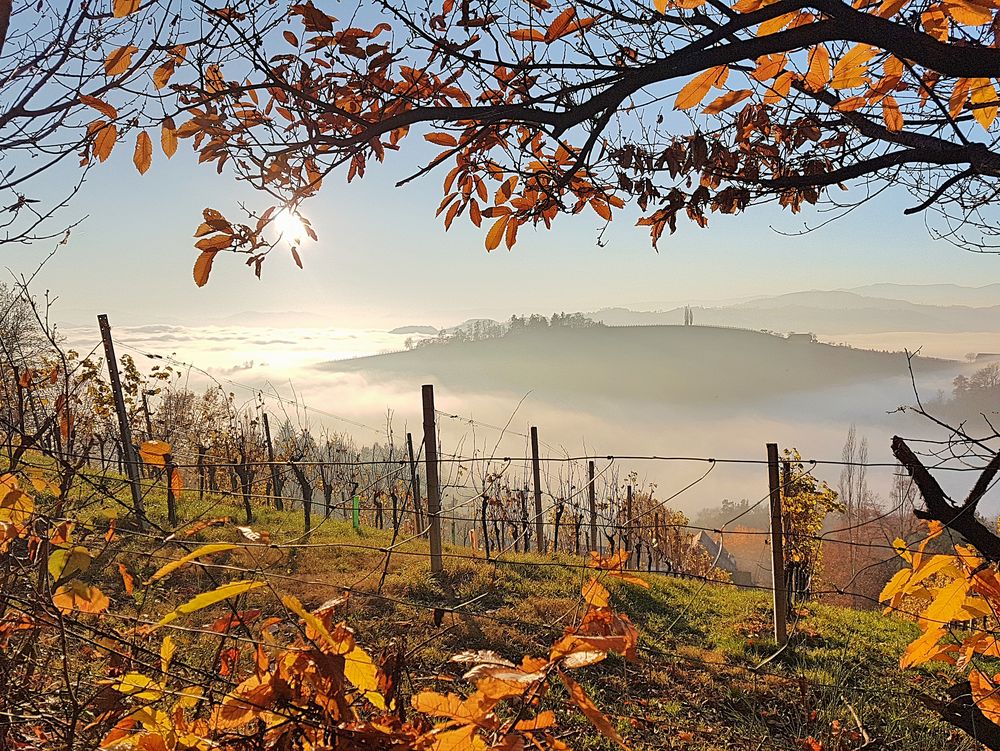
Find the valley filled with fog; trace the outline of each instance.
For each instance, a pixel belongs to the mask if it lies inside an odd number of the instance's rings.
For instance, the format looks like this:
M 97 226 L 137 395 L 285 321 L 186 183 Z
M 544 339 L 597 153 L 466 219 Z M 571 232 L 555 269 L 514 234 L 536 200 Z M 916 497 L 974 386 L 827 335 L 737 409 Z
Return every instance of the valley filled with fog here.
M 397 330 L 342 328 L 303 315 L 243 314 L 209 325 L 119 323 L 114 331 L 120 354 L 132 355 L 141 369 L 173 365 L 179 385 L 199 390 L 216 384 L 246 403 L 263 393 L 270 412 L 316 431 L 347 432 L 364 444 L 380 440 L 387 432 L 420 434 L 420 385 L 435 383 L 443 452 L 465 456 L 495 456 L 507 471 L 524 472 L 528 426 L 538 426 L 544 456 L 616 456 L 600 462 L 604 479 L 636 473 L 639 484 L 656 483 L 662 498 L 709 474 L 671 503 L 691 514 L 727 499 L 757 501 L 767 493 L 766 470 L 761 464 L 766 441 L 797 448 L 804 458 L 836 463 L 851 424 L 870 444 L 871 460 L 888 466 L 870 470 L 871 489 L 885 498 L 892 483 L 891 435 L 940 438 L 942 432 L 926 420 L 897 410 L 915 401 L 906 349 L 922 351 L 911 363 L 921 397 L 929 401 L 950 396 L 953 378 L 984 367 L 965 356 L 1000 351 L 1000 307 L 983 304 L 1000 297 L 1000 289 L 874 286 L 871 290 L 797 293 L 770 298 L 635 311 L 618 308 L 583 313 L 587 320 L 610 325 L 547 327 L 471 342 L 447 326 L 439 343 L 424 320 L 401 321 Z M 86 354 L 98 345 L 97 327 L 77 322 L 61 328 L 69 346 Z M 819 463 L 814 474 L 836 487 L 840 472 L 838 464 Z M 620 459 L 648 455 L 741 461 L 732 462 Z M 944 479 L 962 490 L 961 472 Z M 558 482 L 558 463 L 552 464 L 552 483 Z M 683 326 L 687 307 L 693 326 Z

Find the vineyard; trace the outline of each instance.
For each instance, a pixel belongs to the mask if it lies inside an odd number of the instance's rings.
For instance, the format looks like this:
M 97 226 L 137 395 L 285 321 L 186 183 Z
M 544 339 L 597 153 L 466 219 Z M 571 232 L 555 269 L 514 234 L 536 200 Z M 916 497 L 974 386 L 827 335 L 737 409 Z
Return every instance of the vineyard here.
M 389 418 L 382 438 L 366 443 L 346 432 L 312 431 L 301 411 L 257 393 L 243 403 L 218 385 L 199 393 L 186 386 L 177 365 L 161 358 L 144 373 L 128 353 L 118 357 L 108 319 L 100 319 L 101 342 L 87 355 L 65 351 L 30 298 L 10 296 L 4 320 L 2 526 L 2 748 L 211 749 L 301 748 L 332 749 L 588 748 L 851 749 L 875 747 L 974 749 L 974 741 L 930 712 L 930 702 L 965 672 L 954 650 L 974 650 L 990 658 L 988 614 L 975 607 L 973 593 L 949 609 L 927 587 L 968 562 L 945 553 L 940 524 L 928 530 L 911 518 L 914 481 L 907 480 L 894 513 L 852 511 L 815 472 L 825 466 L 875 469 L 873 462 L 805 459 L 792 449 L 758 458 L 565 455 L 542 441 L 536 428 L 524 435 L 525 456 L 500 456 L 465 442 L 448 451 L 437 431 L 439 422 L 462 417 L 435 409 L 433 387 L 423 387 L 424 433 L 397 435 Z M 714 472 L 748 464 L 759 469 L 757 494 L 708 526 L 695 524 L 671 504 Z M 630 467 L 646 462 L 695 465 L 697 478 L 664 495 Z M 752 546 L 768 576 L 741 569 L 731 550 Z M 851 578 L 838 582 L 828 571 L 845 566 L 850 551 Z M 873 570 L 879 583 L 870 593 L 860 584 Z M 749 523 L 770 508 L 769 525 Z M 949 603 L 958 589 L 941 581 Z

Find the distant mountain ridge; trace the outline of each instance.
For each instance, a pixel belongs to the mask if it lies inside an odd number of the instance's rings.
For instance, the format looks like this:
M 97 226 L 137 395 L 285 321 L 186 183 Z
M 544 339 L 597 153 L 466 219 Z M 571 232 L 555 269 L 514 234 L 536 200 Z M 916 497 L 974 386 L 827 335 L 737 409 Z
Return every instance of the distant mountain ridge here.
M 1000 332 L 1000 305 L 937 304 L 863 294 L 856 290 L 813 290 L 758 298 L 728 305 L 712 306 L 691 306 L 696 324 L 732 326 L 783 332 L 810 332 L 820 334 L 866 334 L 892 332 L 924 332 L 931 333 Z M 684 307 L 658 311 L 636 311 L 617 306 L 584 314 L 608 325 L 662 325 L 681 324 L 684 319 Z M 954 285 L 936 285 L 922 294 L 925 299 L 960 298 L 987 300 L 994 296 L 1000 299 L 1000 284 L 979 288 L 965 288 Z M 903 285 L 871 285 L 871 289 L 900 295 L 921 287 Z

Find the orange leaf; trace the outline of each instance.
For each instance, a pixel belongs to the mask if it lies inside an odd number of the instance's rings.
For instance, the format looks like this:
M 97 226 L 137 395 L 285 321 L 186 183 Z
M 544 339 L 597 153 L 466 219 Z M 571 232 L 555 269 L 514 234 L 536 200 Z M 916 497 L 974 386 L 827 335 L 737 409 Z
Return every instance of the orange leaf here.
M 227 234 L 219 234 L 204 238 L 195 243 L 196 248 L 203 251 L 215 251 L 224 250 L 230 248 L 232 244 L 232 236 Z
M 124 73 L 130 68 L 132 57 L 139 49 L 132 45 L 128 45 L 116 49 L 108 55 L 105 61 L 105 71 L 108 76 L 116 76 Z
M 762 82 L 774 78 L 780 74 L 784 68 L 787 60 L 787 54 L 783 53 L 777 53 L 770 55 L 764 56 L 757 59 L 757 66 L 751 75 L 754 79 Z
M 140 174 L 144 174 L 148 170 L 151 165 L 152 153 L 152 143 L 147 131 L 143 130 L 138 133 L 133 157 L 133 161 Z
M 426 134 L 424 138 L 428 141 L 437 145 L 448 147 L 454 147 L 458 145 L 458 142 L 456 138 L 450 134 L 438 132 Z
M 93 154 L 102 162 L 106 161 L 110 154 L 117 140 L 117 130 L 114 124 L 109 123 L 102 126 L 95 137 L 93 148 Z
M 53 603 L 62 613 L 67 614 L 76 611 L 87 613 L 100 613 L 107 609 L 110 604 L 109 599 L 96 587 L 89 586 L 75 579 L 59 587 L 53 595 Z
M 113 0 L 113 15 L 117 18 L 122 18 L 138 11 L 140 4 L 140 0 Z
M 557 16 L 546 31 L 543 39 L 547 43 L 554 41 L 566 33 L 571 23 L 576 16 L 576 7 L 570 6 Z
M 897 102 L 893 96 L 886 96 L 882 101 L 882 111 L 884 121 L 888 130 L 895 132 L 902 130 L 904 123 L 903 117 Z
M 504 215 L 497 219 L 491 227 L 486 236 L 485 245 L 487 252 L 497 248 L 502 240 L 508 219 L 508 215 Z
M 829 82 L 831 74 L 830 67 L 830 56 L 824 44 L 818 44 L 810 50 L 808 58 L 808 69 L 804 79 L 805 84 L 814 91 L 817 91 L 825 86 Z
M 830 87 L 834 89 L 854 88 L 869 83 L 867 62 L 875 56 L 877 49 L 868 44 L 858 44 L 845 54 L 837 63 L 834 68 Z
M 714 100 L 704 108 L 703 113 L 707 115 L 717 114 L 729 108 L 742 101 L 751 95 L 752 91 L 748 89 L 742 89 L 725 93 Z
M 98 111 L 102 114 L 111 119 L 117 118 L 118 114 L 116 108 L 98 98 L 87 95 L 80 95 L 79 100 L 82 103 Z
M 202 287 L 207 283 L 216 251 L 204 251 L 198 257 L 194 266 L 193 274 L 195 283 L 198 287 Z
M 583 713 L 600 733 L 609 739 L 628 749 L 624 741 L 604 714 L 600 711 L 581 686 L 560 670 L 560 676 L 567 689 L 570 699 Z
M 164 119 L 161 128 L 161 148 L 168 159 L 176 153 L 178 142 L 174 121 L 168 117 Z
M 509 32 L 509 36 L 518 41 L 527 42 L 540 42 L 544 41 L 544 35 L 540 30 L 524 28 L 520 28 Z
M 675 103 L 675 110 L 686 110 L 699 104 L 713 87 L 722 88 L 728 76 L 728 67 L 723 65 L 710 68 L 694 78 L 678 92 Z

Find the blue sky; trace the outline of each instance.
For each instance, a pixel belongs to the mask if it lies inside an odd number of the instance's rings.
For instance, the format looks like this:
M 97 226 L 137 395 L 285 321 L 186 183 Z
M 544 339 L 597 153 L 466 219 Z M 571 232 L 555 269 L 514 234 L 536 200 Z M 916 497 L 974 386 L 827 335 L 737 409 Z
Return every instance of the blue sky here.
M 151 171 L 138 176 L 131 163 L 131 142 L 120 144 L 109 161 L 93 170 L 81 195 L 64 217 L 89 216 L 38 278 L 36 293 L 48 289 L 60 297 L 57 318 L 83 322 L 104 311 L 122 323 L 210 321 L 247 311 L 301 311 L 322 315 L 332 326 L 355 327 L 424 322 L 441 325 L 476 315 L 499 316 L 515 312 L 583 311 L 614 305 L 653 307 L 659 302 L 730 298 L 820 288 L 839 288 L 877 282 L 987 284 L 997 280 L 1000 257 L 970 253 L 930 239 L 921 217 L 903 217 L 908 195 L 889 195 L 818 231 L 799 237 L 783 236 L 771 228 L 794 233 L 808 218 L 768 208 L 735 217 L 714 217 L 707 231 L 682 222 L 676 235 L 661 240 L 659 254 L 651 249 L 645 229 L 634 227 L 634 214 L 623 214 L 605 235 L 606 247 L 595 244 L 600 222 L 593 214 L 560 218 L 552 230 L 522 231 L 514 251 L 484 252 L 482 231 L 458 221 L 447 234 L 434 214 L 440 199 L 443 173 L 434 173 L 399 190 L 391 185 L 429 154 L 416 134 L 388 165 L 372 166 L 367 177 L 348 186 L 340 176 L 326 180 L 321 197 L 303 207 L 320 234 L 320 242 L 303 248 L 304 271 L 297 269 L 287 253 L 271 256 L 259 281 L 238 257 L 218 256 L 210 283 L 200 290 L 192 282 L 191 269 L 195 256 L 191 234 L 204 207 L 213 206 L 234 217 L 239 200 L 259 205 L 261 199 L 214 169 L 197 166 L 185 143 L 169 163 L 158 150 Z M 48 245 L 5 251 L 4 266 L 18 273 L 30 271 Z M 68 176 L 52 174 L 53 183 Z

